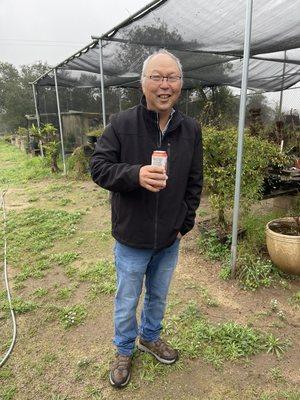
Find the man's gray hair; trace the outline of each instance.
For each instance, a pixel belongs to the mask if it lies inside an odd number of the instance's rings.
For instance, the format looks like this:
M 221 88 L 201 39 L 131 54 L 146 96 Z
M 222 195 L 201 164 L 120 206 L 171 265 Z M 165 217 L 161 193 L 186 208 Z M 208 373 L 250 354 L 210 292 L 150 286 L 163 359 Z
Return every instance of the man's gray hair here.
M 145 78 L 145 74 L 148 64 L 151 59 L 157 55 L 162 54 L 167 55 L 175 61 L 177 65 L 180 72 L 180 76 L 183 77 L 183 75 L 182 66 L 180 61 L 176 56 L 165 49 L 160 49 L 147 57 L 143 63 L 143 65 L 141 77 L 141 83 L 143 83 L 143 81 Z

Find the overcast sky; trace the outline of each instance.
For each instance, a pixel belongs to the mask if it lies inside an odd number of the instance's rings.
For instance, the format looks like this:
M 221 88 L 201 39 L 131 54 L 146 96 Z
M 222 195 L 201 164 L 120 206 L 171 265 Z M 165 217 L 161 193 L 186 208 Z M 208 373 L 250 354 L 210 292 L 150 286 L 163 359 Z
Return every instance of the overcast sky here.
M 92 41 L 91 35 L 100 36 L 149 3 L 151 0 L 53 0 L 49 1 L 41 0 L 0 0 L 0 61 L 11 63 L 18 67 L 23 64 L 30 64 L 40 61 L 45 61 L 52 65 L 59 63 Z M 300 109 L 300 89 L 285 91 L 283 105 L 285 110 L 292 108 Z M 272 106 L 279 100 L 279 93 L 267 95 Z
M 48 1 L 42 0 L 0 0 L 0 60 L 11 63 L 17 66 L 33 63 L 40 60 L 46 61 L 51 65 L 55 65 L 92 41 L 91 35 L 99 36 L 106 32 L 149 3 L 151 0 L 52 0 Z

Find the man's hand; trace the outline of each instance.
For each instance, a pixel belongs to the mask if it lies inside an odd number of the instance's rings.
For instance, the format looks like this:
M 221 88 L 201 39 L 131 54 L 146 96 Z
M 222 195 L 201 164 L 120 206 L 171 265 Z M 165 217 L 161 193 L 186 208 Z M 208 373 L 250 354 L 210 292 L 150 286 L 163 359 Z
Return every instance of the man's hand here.
M 141 167 L 139 174 L 139 182 L 141 186 L 148 190 L 152 192 L 158 192 L 166 187 L 166 181 L 168 178 L 166 174 L 165 170 L 163 167 L 148 165 Z
M 181 240 L 182 236 L 183 235 L 179 232 L 178 231 L 177 238 L 177 239 Z

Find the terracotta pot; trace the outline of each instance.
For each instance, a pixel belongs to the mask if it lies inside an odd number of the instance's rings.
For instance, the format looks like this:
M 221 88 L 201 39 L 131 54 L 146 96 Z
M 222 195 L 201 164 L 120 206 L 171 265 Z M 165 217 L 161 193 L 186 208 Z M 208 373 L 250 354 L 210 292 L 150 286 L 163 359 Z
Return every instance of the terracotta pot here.
M 296 275 L 300 275 L 300 235 L 296 236 L 286 234 L 278 233 L 270 229 L 270 225 L 276 222 L 292 222 L 294 219 L 291 217 L 287 217 L 285 218 L 280 218 L 269 222 L 266 226 L 266 241 L 269 254 L 272 261 L 276 266 L 284 272 Z

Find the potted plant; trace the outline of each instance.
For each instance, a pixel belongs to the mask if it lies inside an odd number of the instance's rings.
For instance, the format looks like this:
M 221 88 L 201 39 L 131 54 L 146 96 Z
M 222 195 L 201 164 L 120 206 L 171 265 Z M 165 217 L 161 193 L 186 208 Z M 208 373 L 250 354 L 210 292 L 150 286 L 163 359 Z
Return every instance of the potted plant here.
M 295 217 L 290 217 L 280 218 L 270 221 L 266 226 L 266 241 L 269 254 L 272 261 L 278 268 L 287 273 L 290 273 L 296 275 L 300 275 L 300 216 Z

